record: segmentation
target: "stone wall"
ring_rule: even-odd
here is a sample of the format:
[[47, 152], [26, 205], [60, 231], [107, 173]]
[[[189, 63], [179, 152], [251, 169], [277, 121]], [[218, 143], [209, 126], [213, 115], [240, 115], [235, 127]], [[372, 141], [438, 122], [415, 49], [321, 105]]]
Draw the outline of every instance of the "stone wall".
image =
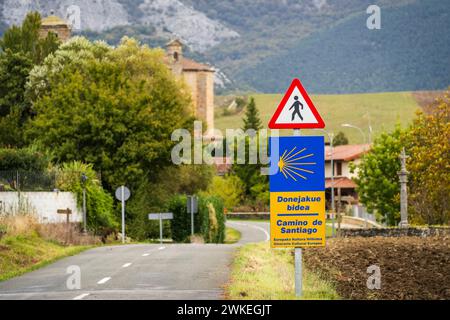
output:
[[382, 228], [378, 229], [374, 228], [370, 229], [341, 229], [341, 237], [373, 237], [377, 236], [386, 237], [397, 237], [410, 236], [421, 237], [444, 236], [450, 236], [450, 227], [412, 227], [408, 228]]
[[61, 41], [61, 42], [65, 42], [69, 40], [71, 36], [71, 30], [66, 26], [42, 26], [42, 27], [39, 32], [39, 36], [42, 40], [42, 38], [46, 38], [49, 32], [52, 32], [56, 34]]

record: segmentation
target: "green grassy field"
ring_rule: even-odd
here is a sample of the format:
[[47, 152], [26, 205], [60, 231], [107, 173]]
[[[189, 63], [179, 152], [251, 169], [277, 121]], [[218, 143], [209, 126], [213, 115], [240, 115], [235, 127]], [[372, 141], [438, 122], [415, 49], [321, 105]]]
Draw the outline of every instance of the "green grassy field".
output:
[[[340, 126], [344, 123], [348, 123], [362, 128], [368, 137], [369, 131], [369, 121], [373, 130], [372, 139], [383, 131], [389, 131], [394, 128], [396, 123], [401, 123], [403, 126], [409, 124], [414, 117], [416, 112], [420, 107], [410, 92], [395, 92], [393, 93], [355, 94], [341, 95], [312, 95], [311, 98], [317, 108], [324, 119], [327, 131], [336, 133], [342, 130], [349, 139], [351, 143], [355, 144], [362, 143], [363, 139], [361, 134], [358, 130], [351, 128], [344, 128]], [[267, 124], [282, 98], [281, 94], [255, 94], [253, 96], [260, 113], [263, 124]], [[244, 112], [224, 117], [222, 111], [219, 107], [216, 111], [215, 125], [218, 129], [223, 130], [230, 128], [238, 128], [242, 127], [242, 119]], [[318, 131], [309, 130], [304, 134], [313, 135], [322, 134]], [[291, 130], [283, 130], [283, 134], [289, 135], [292, 134]]]

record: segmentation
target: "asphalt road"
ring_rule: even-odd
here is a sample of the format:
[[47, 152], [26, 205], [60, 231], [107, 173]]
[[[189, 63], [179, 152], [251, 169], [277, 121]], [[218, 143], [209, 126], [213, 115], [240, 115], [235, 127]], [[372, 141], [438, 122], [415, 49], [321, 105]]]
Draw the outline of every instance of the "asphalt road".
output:
[[[238, 246], [247, 243], [265, 241], [269, 239], [268, 230], [270, 224], [262, 222], [227, 222], [229, 226], [238, 230], [243, 234], [239, 243], [233, 245], [197, 244], [168, 244], [162, 245], [148, 244], [102, 247], [89, 250], [75, 256], [62, 259], [50, 265], [38, 270], [4, 282], [0, 282], [0, 300], [14, 300], [18, 299], [47, 300], [134, 299], [150, 300], [159, 299], [169, 300], [174, 299], [223, 299], [223, 287], [228, 280], [230, 266], [234, 252]], [[67, 286], [68, 279], [73, 279], [72, 274], [67, 272], [72, 265], [80, 268], [81, 289], [70, 290]]]

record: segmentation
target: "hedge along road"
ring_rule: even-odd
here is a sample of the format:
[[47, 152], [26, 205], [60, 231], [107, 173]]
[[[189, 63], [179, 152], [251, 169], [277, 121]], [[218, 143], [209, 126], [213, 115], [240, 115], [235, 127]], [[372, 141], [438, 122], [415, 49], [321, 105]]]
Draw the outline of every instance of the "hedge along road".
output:
[[[75, 256], [62, 259], [55, 263], [38, 270], [4, 282], [0, 282], [0, 300], [21, 300], [25, 299], [46, 300], [134, 299], [220, 299], [224, 296], [222, 286], [227, 282], [229, 275], [229, 266], [232, 261], [233, 254], [237, 247], [246, 243], [267, 241], [269, 224], [265, 223], [241, 221], [243, 222], [230, 222], [226, 224], [240, 231], [242, 236], [239, 242], [233, 245], [199, 244], [173, 244], [165, 245], [143, 244], [94, 248]], [[79, 267], [81, 277], [81, 289], [68, 289], [67, 281], [72, 288], [78, 283], [73, 279], [74, 272]]]

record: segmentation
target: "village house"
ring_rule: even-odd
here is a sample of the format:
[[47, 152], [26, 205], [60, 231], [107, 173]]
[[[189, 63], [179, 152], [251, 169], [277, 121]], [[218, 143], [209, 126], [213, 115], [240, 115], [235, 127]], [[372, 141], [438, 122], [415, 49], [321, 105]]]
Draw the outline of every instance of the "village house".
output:
[[331, 153], [331, 146], [325, 146], [325, 183], [327, 203], [327, 209], [331, 208], [331, 200], [332, 172], [331, 159], [333, 159], [334, 169], [334, 188], [336, 209], [338, 205], [358, 205], [358, 196], [356, 190], [356, 183], [351, 179], [356, 176], [356, 172], [352, 173], [350, 170], [350, 163], [359, 164], [361, 160], [361, 156], [370, 150], [370, 144], [363, 144], [361, 145], [344, 145], [333, 147], [333, 153]]
[[[215, 70], [209, 66], [187, 58], [183, 56], [183, 45], [180, 40], [176, 39], [169, 42], [166, 46], [166, 56], [164, 61], [176, 77], [183, 80], [187, 85], [190, 90], [192, 100], [194, 108], [195, 116], [200, 120], [204, 122], [204, 130], [207, 130], [206, 136], [212, 136], [214, 128], [214, 86]], [[42, 19], [41, 24], [40, 37], [45, 38], [50, 31], [55, 34], [63, 43], [70, 39], [71, 35], [71, 28], [70, 24], [52, 13], [51, 15]]]

